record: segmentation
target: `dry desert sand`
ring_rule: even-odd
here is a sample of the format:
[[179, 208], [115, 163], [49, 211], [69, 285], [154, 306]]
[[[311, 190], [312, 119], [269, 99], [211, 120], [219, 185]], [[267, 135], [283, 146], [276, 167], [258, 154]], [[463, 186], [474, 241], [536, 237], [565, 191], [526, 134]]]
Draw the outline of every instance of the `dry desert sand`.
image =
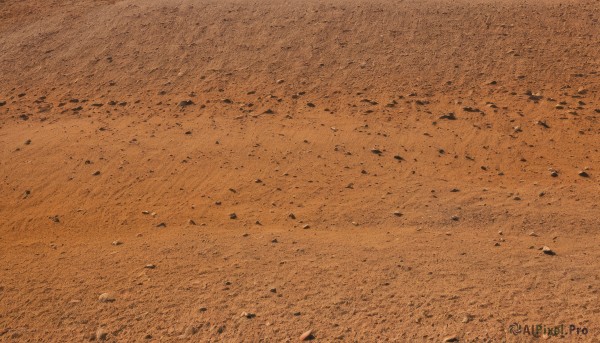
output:
[[[530, 342], [538, 340], [600, 342], [600, 5], [599, 1], [277, 0], [25, 0], [0, 0], [0, 342], [73, 342], [95, 340], [117, 342], [298, 342]], [[525, 325], [565, 326], [564, 332], [527, 335]]]

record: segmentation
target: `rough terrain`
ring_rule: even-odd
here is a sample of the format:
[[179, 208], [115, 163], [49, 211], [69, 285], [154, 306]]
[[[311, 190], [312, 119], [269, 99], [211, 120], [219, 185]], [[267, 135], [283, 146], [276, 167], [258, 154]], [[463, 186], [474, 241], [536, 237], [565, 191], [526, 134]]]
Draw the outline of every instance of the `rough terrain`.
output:
[[[49, 342], [100, 340], [119, 342], [294, 342], [310, 329], [307, 339], [325, 342], [531, 342], [539, 338], [509, 331], [510, 324], [567, 325], [563, 341], [600, 342], [600, 152], [600, 3], [596, 1], [488, 1], [244, 0], [0, 1], [0, 341]], [[589, 330], [586, 335], [567, 332], [570, 324]]]

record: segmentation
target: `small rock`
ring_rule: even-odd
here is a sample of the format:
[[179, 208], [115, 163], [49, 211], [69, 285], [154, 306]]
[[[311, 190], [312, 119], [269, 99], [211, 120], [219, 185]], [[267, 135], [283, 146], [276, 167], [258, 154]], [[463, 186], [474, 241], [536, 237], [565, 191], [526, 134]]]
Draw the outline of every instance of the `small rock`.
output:
[[197, 225], [196, 223], [193, 219], [189, 219], [188, 222], [189, 225], [193, 225], [193, 226]]
[[458, 221], [460, 219], [459, 216], [455, 215], [454, 215], [450, 218], [454, 221]]
[[585, 171], [580, 171], [578, 174], [579, 176], [587, 178], [589, 177], [589, 174]]
[[393, 212], [394, 216], [400, 217], [404, 215], [399, 211], [395, 211]]
[[96, 171], [91, 175], [96, 176], [97, 176], [101, 174], [101, 172], [100, 171]]
[[237, 219], [237, 217], [236, 213], [230, 213], [229, 215], [230, 219]]
[[309, 224], [305, 224], [303, 227], [303, 229], [309, 229], [310, 227], [310, 225]]
[[166, 223], [162, 222], [157, 225], [156, 226], [156, 227], [161, 228], [163, 228], [167, 226]]
[[98, 299], [100, 300], [98, 301], [105, 303], [109, 302], [113, 302], [115, 301], [115, 297], [112, 294], [108, 293], [104, 293], [100, 295]]
[[248, 312], [242, 312], [241, 316], [244, 317], [248, 318], [246, 319], [251, 319], [257, 316], [256, 315], [256, 314]]
[[98, 328], [95, 334], [96, 341], [97, 340], [103, 341], [107, 339], [108, 333], [108, 332], [101, 328]]
[[195, 103], [191, 100], [182, 100], [184, 101], [180, 101], [178, 105], [181, 107], [186, 107], [194, 104]]
[[543, 246], [542, 251], [544, 254], [549, 255], [556, 255], [556, 253], [547, 246]]
[[118, 240], [116, 240], [112, 242], [112, 245], [117, 246], [121, 245], [124, 243]]
[[154, 269], [157, 267], [153, 264], [148, 264], [143, 268], [150, 269]]
[[276, 293], [277, 292], [276, 288], [271, 288], [270, 291], [272, 293]]
[[448, 336], [443, 339], [443, 341], [444, 343], [449, 342], [459, 342], [459, 338], [455, 335], [451, 335], [453, 336]]
[[294, 213], [291, 213], [287, 216], [291, 219], [296, 219], [296, 217]]
[[309, 330], [305, 332], [299, 337], [300, 341], [306, 341], [314, 339], [313, 331], [311, 330]]
[[549, 125], [544, 121], [540, 120], [536, 122], [538, 123], [537, 124], [545, 128], [549, 128]]
[[188, 326], [184, 331], [183, 335], [186, 337], [188, 337], [194, 335], [199, 330], [196, 327], [192, 326]]
[[454, 120], [456, 120], [457, 119], [454, 113], [451, 112], [451, 113], [446, 114], [439, 117], [439, 119]]
[[374, 149], [376, 148], [372, 149], [371, 148], [371, 152], [375, 154], [380, 155], [382, 154], [382, 151], [378, 149]]

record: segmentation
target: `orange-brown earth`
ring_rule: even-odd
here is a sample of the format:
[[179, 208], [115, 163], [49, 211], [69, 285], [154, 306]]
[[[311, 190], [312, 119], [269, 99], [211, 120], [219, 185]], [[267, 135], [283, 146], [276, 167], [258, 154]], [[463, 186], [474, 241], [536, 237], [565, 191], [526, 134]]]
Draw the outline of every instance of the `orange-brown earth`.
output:
[[[96, 340], [131, 342], [186, 340], [204, 342], [295, 342], [309, 329], [315, 341], [370, 342], [528, 342], [538, 338], [509, 333], [510, 324], [566, 325], [563, 341], [600, 342], [600, 235], [600, 3], [596, 1], [368, 1], [364, 0], [256, 1], [129, 0], [117, 1], [23, 1], [0, 1], [0, 341], [53, 342]], [[569, 324], [587, 328], [587, 335], [568, 334]], [[543, 253], [542, 246], [549, 247], [556, 255]]]

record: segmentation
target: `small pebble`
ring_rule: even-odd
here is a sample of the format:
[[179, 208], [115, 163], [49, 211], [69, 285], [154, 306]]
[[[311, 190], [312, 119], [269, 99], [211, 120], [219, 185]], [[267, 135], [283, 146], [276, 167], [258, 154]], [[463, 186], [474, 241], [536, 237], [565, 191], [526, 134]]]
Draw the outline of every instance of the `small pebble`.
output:
[[313, 331], [311, 330], [309, 330], [305, 332], [300, 336], [300, 341], [306, 341], [310, 340], [314, 338]]
[[112, 294], [108, 293], [104, 293], [100, 295], [98, 299], [99, 299], [100, 302], [104, 302], [105, 303], [110, 302], [114, 302], [115, 300], [114, 296]]

